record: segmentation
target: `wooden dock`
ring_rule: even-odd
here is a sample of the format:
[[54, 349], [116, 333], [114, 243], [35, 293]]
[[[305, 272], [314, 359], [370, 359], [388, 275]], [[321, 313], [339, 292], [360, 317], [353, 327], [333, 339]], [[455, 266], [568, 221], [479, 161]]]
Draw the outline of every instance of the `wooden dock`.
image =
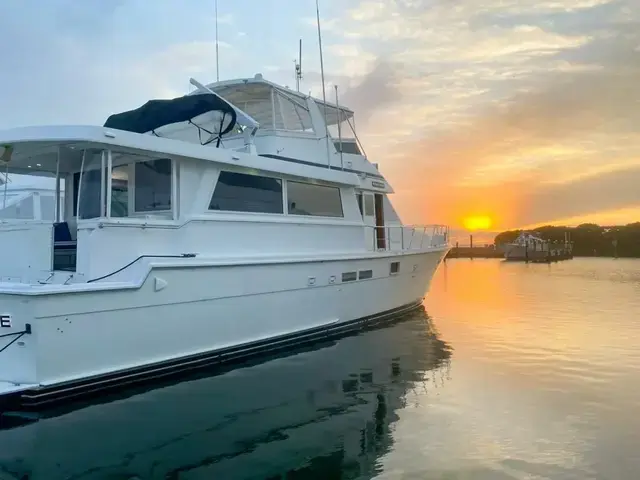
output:
[[554, 242], [523, 232], [515, 242], [496, 245], [492, 244], [474, 245], [473, 235], [469, 235], [469, 245], [460, 245], [457, 241], [453, 248], [446, 255], [445, 259], [462, 258], [503, 258], [507, 261], [516, 261], [528, 263], [548, 263], [571, 259], [573, 258], [573, 244], [566, 236], [564, 242]]
[[477, 246], [460, 246], [456, 244], [448, 253], [446, 257], [447, 259], [452, 258], [504, 258], [504, 250], [497, 248], [493, 245]]

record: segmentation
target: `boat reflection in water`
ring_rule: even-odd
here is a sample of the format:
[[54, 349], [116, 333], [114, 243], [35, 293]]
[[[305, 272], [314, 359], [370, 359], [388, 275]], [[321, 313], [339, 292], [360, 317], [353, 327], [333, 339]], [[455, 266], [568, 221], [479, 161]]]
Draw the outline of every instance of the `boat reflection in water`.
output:
[[415, 388], [432, 388], [433, 373], [439, 370], [443, 378], [447, 375], [450, 349], [438, 336], [428, 316], [421, 309], [386, 326], [366, 331], [300, 352], [213, 376], [188, 379], [178, 384], [135, 392], [98, 404], [76, 406], [73, 411], [56, 412], [29, 424], [8, 428], [7, 418], [0, 433], [0, 478], [39, 479], [233, 479], [352, 478], [376, 472], [376, 459], [390, 449], [392, 442], [389, 426], [398, 418], [396, 411], [404, 405], [407, 392]]

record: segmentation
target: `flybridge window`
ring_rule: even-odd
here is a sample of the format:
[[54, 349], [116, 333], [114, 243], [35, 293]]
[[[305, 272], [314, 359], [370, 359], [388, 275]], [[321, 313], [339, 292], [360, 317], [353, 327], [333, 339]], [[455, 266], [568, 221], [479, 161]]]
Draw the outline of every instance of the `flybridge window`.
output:
[[288, 213], [295, 215], [319, 216], [332, 217], [343, 217], [343, 212], [340, 192], [339, 188], [322, 185], [290, 181], [287, 181], [288, 208]]
[[283, 214], [283, 199], [282, 180], [275, 178], [235, 172], [221, 171], [208, 208], [214, 210], [245, 212]]
[[307, 107], [301, 100], [292, 98], [277, 91], [274, 91], [275, 122], [274, 129], [293, 131], [312, 131], [313, 127], [311, 117]]
[[261, 128], [313, 133], [313, 125], [311, 117], [306, 101], [293, 92], [283, 91], [265, 83], [249, 83], [241, 85], [232, 85], [215, 88], [215, 92], [241, 109], [261, 124]]

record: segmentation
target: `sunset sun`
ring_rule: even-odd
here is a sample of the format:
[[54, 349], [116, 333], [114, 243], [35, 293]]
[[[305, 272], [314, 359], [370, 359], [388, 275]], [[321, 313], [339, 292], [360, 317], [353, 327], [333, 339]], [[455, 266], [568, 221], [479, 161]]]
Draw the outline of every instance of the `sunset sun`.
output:
[[480, 215], [478, 216], [470, 216], [463, 219], [463, 224], [466, 229], [471, 231], [484, 230], [491, 228], [492, 222], [491, 218], [485, 215]]

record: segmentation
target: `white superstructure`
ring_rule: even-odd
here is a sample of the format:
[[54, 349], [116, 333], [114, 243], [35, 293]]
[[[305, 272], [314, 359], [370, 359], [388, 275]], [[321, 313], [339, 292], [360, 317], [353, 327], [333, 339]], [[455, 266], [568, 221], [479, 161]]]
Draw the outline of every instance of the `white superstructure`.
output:
[[0, 166], [11, 174], [46, 175], [56, 179], [55, 220], [0, 218], [0, 393], [23, 392], [23, 398], [46, 399], [83, 390], [88, 384], [104, 386], [124, 380], [248, 354], [351, 328], [368, 320], [408, 309], [422, 301], [435, 270], [448, 249], [446, 226], [403, 226], [387, 195], [394, 192], [376, 166], [368, 161], [353, 128], [353, 112], [268, 82], [258, 75], [254, 78], [220, 82], [206, 87], [192, 79], [198, 90], [178, 99], [149, 102], [138, 109], [109, 117], [105, 126], [51, 126], [19, 128], [0, 132]]

